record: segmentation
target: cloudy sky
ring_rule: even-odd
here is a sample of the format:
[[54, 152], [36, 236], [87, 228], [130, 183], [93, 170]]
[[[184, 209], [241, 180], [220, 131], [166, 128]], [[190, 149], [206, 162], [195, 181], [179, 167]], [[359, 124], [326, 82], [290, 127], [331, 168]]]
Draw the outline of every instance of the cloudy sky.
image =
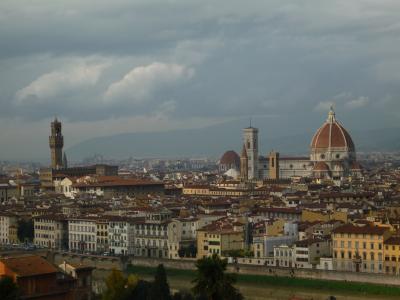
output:
[[63, 122], [67, 145], [72, 145], [88, 138], [126, 132], [170, 130], [180, 128], [195, 128], [238, 119], [271, 119], [282, 134], [290, 135], [293, 130], [307, 130], [311, 122], [318, 127], [326, 115], [327, 110], [333, 103], [341, 119], [350, 129], [400, 127], [400, 0], [307, 1], [289, 0], [236, 1], [140, 0], [39, 0], [0, 0], [0, 159], [37, 159], [48, 155], [47, 140], [49, 132], [48, 123], [56, 114]]

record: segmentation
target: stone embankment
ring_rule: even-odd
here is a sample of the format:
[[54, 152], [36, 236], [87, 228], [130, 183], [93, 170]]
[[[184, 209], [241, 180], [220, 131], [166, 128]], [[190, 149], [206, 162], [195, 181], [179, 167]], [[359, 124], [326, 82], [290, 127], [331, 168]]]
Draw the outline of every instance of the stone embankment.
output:
[[[320, 270], [298, 269], [281, 268], [256, 265], [236, 264], [228, 264], [228, 271], [233, 273], [257, 275], [280, 276], [301, 278], [329, 280], [371, 283], [378, 284], [400, 286], [400, 277], [381, 274], [358, 273], [348, 272], [343, 272]], [[162, 263], [167, 268], [189, 270], [195, 270], [195, 259], [186, 259], [176, 260], [136, 257], [117, 257], [99, 256], [85, 255], [62, 252], [47, 252], [47, 259], [53, 263], [58, 265], [65, 261], [77, 264], [82, 264], [94, 267], [99, 270], [109, 270], [114, 269], [125, 270], [129, 264], [134, 266], [155, 267]]]

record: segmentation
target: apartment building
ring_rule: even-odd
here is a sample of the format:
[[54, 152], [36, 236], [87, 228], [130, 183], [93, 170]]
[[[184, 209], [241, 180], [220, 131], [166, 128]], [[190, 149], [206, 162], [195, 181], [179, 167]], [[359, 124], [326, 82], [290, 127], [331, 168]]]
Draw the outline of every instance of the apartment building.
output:
[[102, 253], [109, 252], [109, 234], [108, 230], [109, 226], [109, 220], [104, 218], [105, 219], [100, 219], [96, 221], [96, 234], [97, 252]]
[[224, 255], [227, 251], [236, 250], [240, 250], [244, 248], [244, 234], [243, 230], [235, 230], [234, 226], [229, 226], [229, 224], [220, 225], [217, 223], [212, 223], [202, 228], [197, 230], [197, 257], [200, 258], [213, 255], [213, 254]]
[[12, 185], [8, 183], [0, 183], [0, 203], [7, 202], [12, 198], [17, 196], [18, 193], [17, 188], [15, 185]]
[[125, 217], [113, 217], [109, 219], [108, 230], [109, 250], [111, 254], [122, 255], [130, 255], [134, 254], [134, 240], [135, 234], [134, 229], [134, 219]]
[[18, 225], [18, 220], [17, 216], [11, 213], [5, 212], [1, 212], [0, 215], [0, 244], [10, 244], [17, 243], [18, 241], [17, 231]]
[[135, 248], [134, 253], [136, 256], [147, 257], [168, 258], [168, 225], [169, 221], [157, 222], [152, 222], [144, 220], [134, 223], [135, 240], [134, 247]]
[[81, 217], [79, 218], [72, 218], [68, 220], [69, 240], [69, 247], [70, 251], [96, 253], [97, 251], [97, 218], [92, 218]]
[[[253, 235], [253, 247], [254, 257], [259, 258], [265, 258], [274, 256], [274, 248], [283, 245], [287, 245], [291, 246], [294, 242], [298, 240], [298, 224], [293, 222], [285, 222], [283, 226], [283, 232], [281, 229], [280, 222], [273, 222], [274, 226], [270, 227], [266, 227], [268, 232], [273, 233], [278, 235], [270, 236], [267, 232]], [[275, 225], [280, 225], [278, 227]], [[275, 230], [278, 228], [279, 230]]]
[[65, 250], [68, 249], [68, 222], [64, 216], [56, 215], [49, 215], [45, 216], [39, 216], [34, 218], [34, 245], [41, 247], [45, 247], [51, 249]]
[[333, 265], [335, 270], [342, 271], [380, 273], [384, 272], [383, 268], [384, 258], [384, 242], [390, 237], [390, 230], [386, 227], [375, 226], [368, 224], [358, 225], [346, 224], [337, 228], [332, 231], [333, 251]]
[[282, 245], [274, 247], [274, 257], [275, 266], [280, 267], [284, 267], [293, 268], [295, 264], [294, 259], [295, 261], [294, 254], [294, 247], [287, 245]]
[[180, 252], [184, 254], [185, 252], [190, 255], [196, 244], [196, 239], [197, 231], [199, 223], [197, 218], [181, 218], [179, 219], [173, 219], [168, 225], [168, 230], [167, 234], [168, 238], [168, 258], [173, 259], [180, 259]]
[[384, 259], [385, 257], [384, 265], [385, 273], [388, 274], [396, 275], [400, 275], [400, 237], [396, 236], [397, 237], [391, 237], [384, 241]]
[[294, 245], [294, 266], [297, 268], [315, 268], [320, 262], [321, 257], [331, 257], [331, 242], [330, 238], [325, 238], [319, 237], [317, 238], [312, 238], [295, 242]]

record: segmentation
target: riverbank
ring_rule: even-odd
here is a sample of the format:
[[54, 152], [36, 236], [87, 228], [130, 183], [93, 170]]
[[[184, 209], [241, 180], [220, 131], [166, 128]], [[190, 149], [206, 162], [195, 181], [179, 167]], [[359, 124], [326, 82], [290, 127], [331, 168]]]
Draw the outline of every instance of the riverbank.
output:
[[[301, 297], [302, 299], [325, 300], [330, 296], [334, 296], [338, 299], [354, 300], [369, 299], [399, 299], [400, 295], [400, 287], [338, 281], [319, 280], [298, 278], [282, 277], [263, 275], [259, 275], [237, 274], [238, 281], [236, 285], [246, 298], [251, 300], [272, 299], [281, 300], [288, 299], [294, 296]], [[167, 268], [168, 279], [172, 288], [178, 290], [189, 290], [192, 285], [191, 281], [195, 278], [195, 272], [190, 270], [175, 269]], [[145, 279], [152, 280], [156, 268], [140, 266], [128, 266], [127, 272], [137, 274]]]

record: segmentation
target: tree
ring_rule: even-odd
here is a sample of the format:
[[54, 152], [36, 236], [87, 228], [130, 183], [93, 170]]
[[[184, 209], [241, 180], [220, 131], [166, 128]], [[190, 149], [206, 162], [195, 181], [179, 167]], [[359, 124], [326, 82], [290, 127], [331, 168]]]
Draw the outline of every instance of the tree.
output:
[[237, 289], [233, 285], [236, 281], [236, 276], [233, 274], [229, 274], [225, 273], [227, 265], [227, 259], [221, 260], [217, 254], [212, 255], [214, 256], [199, 259], [196, 263], [197, 270], [196, 277], [193, 281], [195, 285], [192, 290], [197, 297], [206, 296], [207, 299], [212, 300], [240, 300], [244, 298]]
[[119, 270], [113, 269], [110, 274], [106, 279], [105, 283], [107, 288], [102, 298], [104, 300], [115, 300], [120, 299], [124, 296], [125, 292], [125, 288], [127, 281], [127, 280]]
[[131, 291], [130, 296], [128, 299], [131, 300], [151, 300], [150, 296], [150, 292], [152, 285], [152, 284], [148, 282], [143, 280], [139, 280], [135, 288]]
[[154, 281], [152, 284], [151, 295], [151, 299], [154, 300], [170, 300], [172, 299], [165, 269], [163, 265], [164, 264], [159, 264], [156, 270]]
[[33, 241], [34, 235], [34, 223], [32, 219], [28, 220], [20, 219], [18, 222], [18, 224], [17, 235], [20, 242], [31, 241], [29, 242]]
[[14, 300], [18, 299], [19, 291], [17, 286], [10, 277], [5, 277], [1, 279], [0, 280], [0, 295], [2, 300]]
[[134, 291], [137, 287], [140, 281], [138, 276], [133, 274], [125, 277], [122, 272], [115, 269], [113, 269], [110, 274], [107, 278], [105, 283], [107, 288], [102, 297], [103, 300], [128, 300], [132, 299], [132, 295]]

